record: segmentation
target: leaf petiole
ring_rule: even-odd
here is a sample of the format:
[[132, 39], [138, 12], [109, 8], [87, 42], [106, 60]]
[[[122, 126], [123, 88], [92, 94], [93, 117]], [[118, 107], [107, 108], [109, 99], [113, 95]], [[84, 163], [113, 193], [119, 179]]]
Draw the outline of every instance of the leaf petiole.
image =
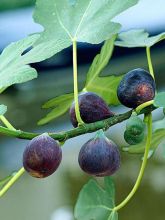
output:
[[151, 58], [150, 47], [146, 47], [146, 51], [148, 63], [149, 71], [154, 80], [155, 80], [155, 78], [153, 68], [152, 62]]
[[140, 171], [135, 184], [132, 190], [128, 195], [120, 204], [115, 207], [114, 208], [114, 209], [112, 210], [117, 211], [124, 207], [130, 200], [134, 195], [138, 189], [142, 179], [147, 162], [149, 150], [150, 148], [152, 136], [152, 115], [150, 112], [149, 114], [145, 116], [147, 123], [148, 132], [146, 144], [145, 151], [144, 155], [143, 160]]
[[148, 101], [138, 106], [135, 110], [136, 113], [138, 114], [145, 108], [153, 104], [154, 102], [154, 100], [149, 100], [151, 101]]
[[[22, 167], [7, 183], [6, 184], [0, 191], [0, 197], [4, 195], [13, 184], [22, 176], [25, 171], [26, 170]], [[0, 117], [0, 119], [6, 126], [8, 128], [12, 130], [16, 131], [16, 130], [10, 123], [2, 114]]]
[[12, 130], [16, 130], [6, 118], [2, 115], [1, 114], [0, 119], [4, 124], [5, 126], [6, 124], [6, 127]]
[[78, 76], [77, 65], [77, 43], [76, 39], [73, 39], [73, 72], [74, 88], [74, 93], [75, 109], [76, 118], [77, 120], [79, 125], [83, 124], [84, 123], [82, 119], [81, 119], [79, 107], [78, 98], [78, 78], [77, 74]]
[[23, 174], [25, 171], [26, 170], [22, 167], [9, 181], [0, 191], [0, 197], [2, 197], [9, 189]]

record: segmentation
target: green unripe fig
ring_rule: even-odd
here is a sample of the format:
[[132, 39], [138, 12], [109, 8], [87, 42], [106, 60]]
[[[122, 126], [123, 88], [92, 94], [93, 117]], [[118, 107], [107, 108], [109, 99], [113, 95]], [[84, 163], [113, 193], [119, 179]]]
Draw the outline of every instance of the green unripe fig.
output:
[[124, 132], [124, 138], [126, 142], [130, 145], [135, 145], [143, 141], [144, 137], [144, 132], [142, 132], [142, 133], [138, 135], [134, 135], [127, 130]]
[[126, 126], [126, 130], [130, 133], [128, 134], [132, 134], [134, 136], [139, 135], [143, 133], [144, 133], [145, 128], [145, 124], [138, 116], [135, 115], [131, 116], [128, 120]]

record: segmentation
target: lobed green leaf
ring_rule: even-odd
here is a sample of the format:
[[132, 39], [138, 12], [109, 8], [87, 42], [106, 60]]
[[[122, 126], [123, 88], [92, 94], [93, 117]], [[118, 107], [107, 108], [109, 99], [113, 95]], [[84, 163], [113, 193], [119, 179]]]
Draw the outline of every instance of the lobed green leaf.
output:
[[142, 29], [137, 29], [133, 30], [130, 30], [126, 32], [123, 32], [118, 35], [118, 39], [115, 43], [116, 46], [125, 47], [150, 47], [162, 40], [165, 39], [165, 32], [162, 33], [155, 36], [149, 37], [149, 33]]
[[[116, 1], [108, 0], [76, 0], [78, 1], [70, 0], [51, 0], [47, 1], [43, 0], [37, 0], [34, 15], [34, 20], [43, 26], [44, 30], [41, 34], [40, 38], [36, 44], [44, 43], [50, 52], [50, 56], [71, 45], [73, 40], [80, 42], [85, 42], [94, 44], [98, 44], [109, 38], [113, 35], [119, 32], [121, 25], [110, 21], [117, 15], [134, 5], [137, 4], [138, 0], [114, 0]], [[49, 42], [54, 42], [54, 47], [50, 48]]]
[[27, 65], [28, 63], [23, 60], [27, 56], [28, 52], [24, 54], [23, 53], [34, 44], [34, 42], [38, 39], [39, 35], [33, 35], [14, 43], [12, 43], [7, 47], [4, 50], [0, 56], [0, 79], [1, 77], [0, 85], [0, 89], [4, 90], [4, 88], [16, 83], [22, 83], [35, 78], [37, 77], [37, 73], [36, 70]]
[[[114, 206], [114, 186], [110, 177], [106, 177], [105, 180], [105, 189], [101, 188], [95, 180], [90, 180], [82, 189], [79, 195], [78, 200], [75, 207], [74, 214], [75, 214], [75, 218], [79, 220], [89, 220], [93, 219], [98, 220], [105, 220], [110, 219], [117, 220], [117, 218], [112, 216], [111, 217], [112, 210]], [[115, 213], [114, 216], [116, 215]], [[109, 218], [112, 217], [114, 218]]]

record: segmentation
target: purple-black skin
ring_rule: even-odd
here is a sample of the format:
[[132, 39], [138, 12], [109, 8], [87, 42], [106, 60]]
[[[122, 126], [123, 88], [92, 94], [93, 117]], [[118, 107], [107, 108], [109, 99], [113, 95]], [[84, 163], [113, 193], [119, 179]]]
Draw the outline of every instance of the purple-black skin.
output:
[[119, 85], [117, 91], [117, 95], [120, 102], [124, 105], [130, 108], [135, 108], [140, 105], [144, 103], [153, 99], [155, 95], [155, 91], [156, 87], [155, 82], [152, 76], [146, 71], [144, 69], [138, 68], [139, 69], [135, 69], [129, 72], [124, 76]]
[[120, 165], [120, 154], [117, 145], [113, 142], [107, 138], [102, 138], [96, 137], [98, 138], [91, 139], [86, 143], [83, 145], [79, 153], [78, 161], [80, 166], [83, 171], [91, 175], [96, 176], [102, 177], [103, 176], [109, 176], [113, 174], [119, 169]]
[[[81, 93], [78, 98], [79, 104], [80, 113], [82, 120], [86, 123], [90, 123], [98, 121], [109, 118], [109, 117], [114, 116], [114, 115], [115, 114], [110, 111], [108, 106], [103, 99], [96, 94], [92, 92], [83, 92], [85, 93]], [[70, 116], [71, 122], [74, 127], [77, 127], [78, 125], [78, 124], [75, 113], [75, 103], [73, 102], [71, 107], [70, 110]]]
[[33, 138], [25, 149], [23, 156], [23, 165], [26, 171], [32, 176], [38, 178], [43, 178], [48, 176], [54, 173], [59, 166], [60, 163], [62, 158], [62, 151], [60, 146], [59, 143], [52, 138], [47, 134], [43, 134], [34, 138]]

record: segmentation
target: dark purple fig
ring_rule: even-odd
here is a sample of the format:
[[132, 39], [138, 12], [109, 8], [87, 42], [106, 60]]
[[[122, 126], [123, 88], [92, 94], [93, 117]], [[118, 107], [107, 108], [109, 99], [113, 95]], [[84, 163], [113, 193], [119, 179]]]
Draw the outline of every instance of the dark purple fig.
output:
[[[107, 105], [103, 99], [96, 94], [91, 92], [83, 92], [85, 93], [81, 93], [78, 98], [79, 104], [80, 113], [82, 120], [86, 123], [90, 123], [106, 119], [114, 115], [109, 109], [108, 105]], [[77, 127], [78, 124], [75, 113], [75, 103], [73, 102], [71, 107], [70, 110], [70, 118], [72, 123], [74, 127]]]
[[45, 133], [32, 139], [28, 145], [25, 149], [23, 156], [23, 165], [26, 171], [32, 176], [38, 178], [43, 178], [48, 176], [54, 173], [59, 166], [60, 163], [62, 158], [62, 151], [60, 146], [59, 143], [49, 136], [49, 135]]
[[124, 76], [119, 85], [117, 91], [118, 98], [121, 103], [126, 106], [130, 108], [135, 108], [140, 105], [144, 103], [153, 99], [155, 95], [155, 89], [156, 87], [155, 82], [152, 76], [146, 71], [144, 69], [138, 68], [139, 69], [135, 69], [129, 72]]
[[91, 175], [103, 177], [101, 176], [109, 176], [113, 174], [119, 169], [120, 165], [120, 154], [117, 145], [106, 137], [103, 132], [102, 130], [98, 132], [94, 138], [89, 140], [88, 142], [83, 145], [79, 153], [79, 156], [78, 161], [80, 166], [83, 171]]

